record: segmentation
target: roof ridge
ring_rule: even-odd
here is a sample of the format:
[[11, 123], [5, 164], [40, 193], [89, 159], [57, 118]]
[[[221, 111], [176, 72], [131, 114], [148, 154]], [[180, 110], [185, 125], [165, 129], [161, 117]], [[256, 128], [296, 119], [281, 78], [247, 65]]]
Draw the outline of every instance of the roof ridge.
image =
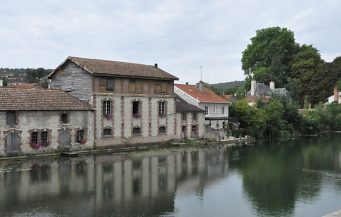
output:
[[144, 64], [133, 62], [122, 61], [112, 60], [106, 59], [90, 58], [84, 57], [72, 56], [68, 56], [68, 58], [76, 58], [85, 60], [89, 60], [102, 61], [113, 62], [127, 64], [133, 64], [137, 65], [148, 66], [153, 67], [153, 65], [152, 64], [148, 65], [150, 64]]

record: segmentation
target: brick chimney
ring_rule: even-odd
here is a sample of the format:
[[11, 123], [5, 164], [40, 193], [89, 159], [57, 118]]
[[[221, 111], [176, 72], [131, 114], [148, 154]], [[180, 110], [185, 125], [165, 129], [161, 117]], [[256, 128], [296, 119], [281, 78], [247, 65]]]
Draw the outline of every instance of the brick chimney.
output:
[[334, 90], [334, 102], [339, 103], [339, 91], [337, 87], [335, 85]]

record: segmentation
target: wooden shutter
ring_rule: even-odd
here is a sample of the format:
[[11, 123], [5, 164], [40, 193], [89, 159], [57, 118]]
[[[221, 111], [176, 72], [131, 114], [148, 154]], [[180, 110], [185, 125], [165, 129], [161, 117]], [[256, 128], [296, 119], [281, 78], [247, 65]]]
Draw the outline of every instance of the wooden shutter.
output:
[[142, 90], [143, 86], [142, 82], [136, 82], [136, 93], [142, 93], [143, 92], [143, 88]]
[[161, 84], [158, 83], [156, 84], [155, 85], [154, 93], [159, 94], [161, 93]]
[[99, 81], [99, 92], [106, 92], [106, 79], [102, 78], [100, 78]]
[[167, 83], [162, 83], [161, 86], [161, 92], [163, 93], [167, 93]]
[[131, 93], [135, 93], [136, 91], [136, 82], [134, 80], [130, 80], [129, 85], [129, 92]]

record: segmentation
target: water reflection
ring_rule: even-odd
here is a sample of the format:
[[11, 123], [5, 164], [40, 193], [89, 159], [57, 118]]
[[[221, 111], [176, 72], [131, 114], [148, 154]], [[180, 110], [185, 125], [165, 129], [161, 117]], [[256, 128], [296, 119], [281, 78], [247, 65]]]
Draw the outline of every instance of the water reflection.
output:
[[219, 178], [225, 177], [228, 171], [227, 148], [213, 147], [208, 149], [179, 149], [171, 151], [148, 152], [125, 155], [114, 155], [88, 156], [76, 158], [65, 158], [50, 160], [37, 160], [21, 162], [2, 162], [0, 166], [0, 209], [1, 216], [10, 216], [18, 214], [27, 214], [34, 210], [37, 215], [68, 216], [157, 216], [174, 211], [174, 200], [175, 194], [187, 194], [193, 192], [202, 192], [205, 185]]
[[[137, 153], [88, 156], [73, 158], [40, 159], [12, 162], [0, 162], [0, 216], [166, 216], [206, 216], [214, 212], [213, 216], [224, 216], [232, 212], [236, 216], [321, 216], [339, 208], [341, 192], [341, 135], [328, 138], [298, 140], [285, 144], [268, 146], [264, 145], [231, 149], [221, 146], [153, 151]], [[328, 202], [328, 207], [322, 206]]]

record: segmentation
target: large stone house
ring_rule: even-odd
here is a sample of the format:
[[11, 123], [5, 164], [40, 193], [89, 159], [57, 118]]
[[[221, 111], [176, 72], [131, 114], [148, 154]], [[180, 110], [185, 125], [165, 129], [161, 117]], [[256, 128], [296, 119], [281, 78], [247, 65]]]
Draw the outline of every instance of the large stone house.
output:
[[50, 87], [54, 89], [60, 89], [65, 91], [77, 98], [91, 104], [95, 112], [95, 122], [94, 127], [95, 147], [100, 147], [112, 145], [150, 143], [167, 141], [177, 138], [175, 120], [176, 116], [174, 90], [174, 80], [178, 80], [178, 78], [160, 69], [157, 64], [153, 65], [147, 65], [131, 63], [74, 57], [68, 57], [65, 61], [58, 66], [49, 76], [51, 80]]
[[190, 104], [204, 109], [205, 113], [205, 125], [213, 129], [220, 129], [224, 128], [227, 124], [229, 115], [229, 106], [231, 103], [221, 96], [220, 96], [207, 88], [203, 86], [203, 82], [200, 82], [195, 85], [183, 84], [176, 84], [174, 90], [177, 95]]
[[30, 89], [21, 89], [0, 87], [0, 156], [7, 156], [31, 154], [39, 154], [64, 150], [69, 150], [92, 149], [94, 142], [93, 123], [94, 125], [94, 115], [91, 107], [88, 103], [82, 102], [76, 98], [62, 91], [58, 90]]
[[273, 81], [270, 82], [268, 87], [267, 85], [263, 83], [259, 83], [255, 80], [252, 80], [251, 83], [251, 89], [247, 93], [248, 96], [265, 97], [270, 97], [274, 95], [284, 97], [288, 97], [289, 95], [289, 91], [285, 88], [276, 88], [275, 86], [275, 82]]

